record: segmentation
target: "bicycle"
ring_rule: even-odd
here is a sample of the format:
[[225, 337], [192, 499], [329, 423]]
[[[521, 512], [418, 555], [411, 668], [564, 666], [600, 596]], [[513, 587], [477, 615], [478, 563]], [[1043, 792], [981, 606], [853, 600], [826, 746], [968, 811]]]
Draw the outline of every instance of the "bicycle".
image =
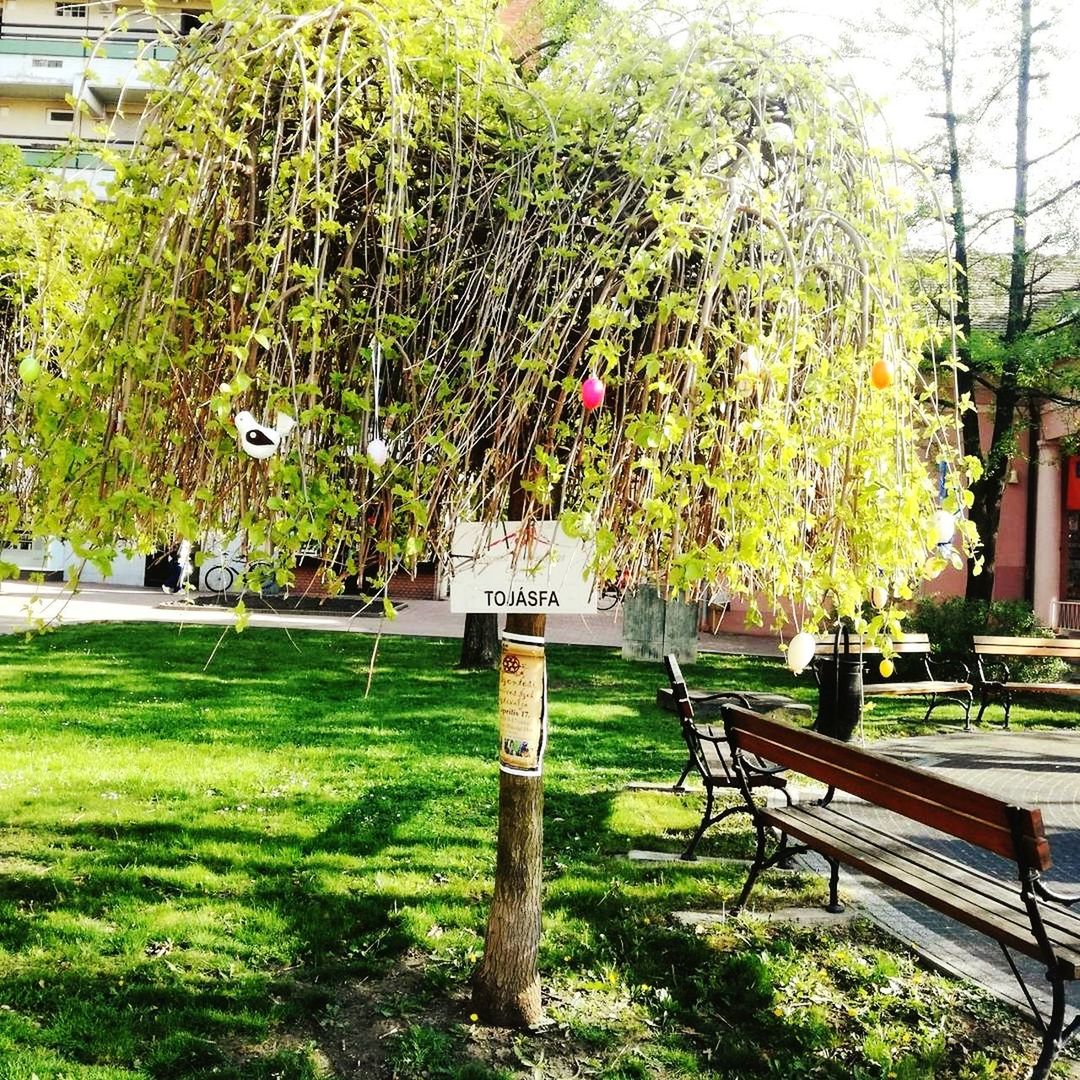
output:
[[274, 568], [270, 562], [261, 559], [251, 563], [225, 561], [227, 557], [222, 557], [221, 561], [216, 563], [205, 569], [202, 575], [202, 585], [206, 591], [222, 595], [234, 590], [238, 577], [244, 579], [240, 588], [246, 592], [249, 580], [258, 580], [262, 583], [258, 591], [260, 595], [276, 595], [282, 591], [273, 578]]
[[607, 582], [601, 590], [597, 600], [597, 610], [603, 612], [611, 610], [624, 599], [626, 588], [629, 581], [629, 572], [624, 570], [614, 580]]

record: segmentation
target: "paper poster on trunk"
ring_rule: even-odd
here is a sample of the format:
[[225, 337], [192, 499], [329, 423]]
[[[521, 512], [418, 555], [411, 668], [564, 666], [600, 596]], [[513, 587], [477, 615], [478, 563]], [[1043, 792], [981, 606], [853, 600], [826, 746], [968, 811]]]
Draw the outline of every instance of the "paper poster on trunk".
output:
[[533, 776], [540, 775], [546, 739], [546, 664], [542, 639], [503, 633], [499, 684], [500, 770], [513, 774]]

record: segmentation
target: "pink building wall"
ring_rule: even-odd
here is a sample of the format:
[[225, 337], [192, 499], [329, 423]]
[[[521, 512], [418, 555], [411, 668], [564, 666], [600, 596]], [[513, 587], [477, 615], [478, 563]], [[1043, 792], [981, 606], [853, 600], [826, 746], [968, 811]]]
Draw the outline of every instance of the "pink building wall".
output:
[[[1016, 453], [1009, 465], [1009, 481], [1005, 487], [998, 535], [994, 600], [1022, 600], [1027, 598], [1028, 538], [1032, 527], [1036, 528], [1035, 568], [1042, 571], [1035, 574], [1035, 609], [1044, 622], [1051, 622], [1051, 600], [1064, 597], [1061, 583], [1065, 581], [1064, 558], [1060, 514], [1063, 499], [1061, 474], [1055, 467], [1057, 459], [1056, 440], [1066, 433], [1067, 417], [1044, 415], [1037, 498], [1043, 509], [1041, 528], [1036, 527], [1034, 508], [1032, 526], [1028, 520], [1028, 500], [1031, 469], [1029, 463], [1030, 432], [1026, 430], [1020, 436]], [[746, 627], [745, 622], [746, 603], [734, 601], [719, 622], [714, 612], [708, 628], [721, 632], [775, 636], [775, 632], [767, 627]], [[937, 578], [924, 584], [923, 594], [944, 597], [965, 595], [967, 567], [960, 570], [948, 569]], [[992, 418], [985, 396], [979, 403], [980, 425], [984, 446], [990, 442]]]

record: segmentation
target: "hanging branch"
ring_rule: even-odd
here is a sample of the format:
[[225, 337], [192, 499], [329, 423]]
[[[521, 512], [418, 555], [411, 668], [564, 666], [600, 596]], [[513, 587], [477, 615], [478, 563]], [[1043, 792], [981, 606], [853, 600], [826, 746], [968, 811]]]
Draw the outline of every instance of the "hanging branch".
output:
[[[206, 24], [148, 113], [146, 140], [119, 180], [80, 336], [62, 347], [60, 375], [47, 386], [65, 410], [50, 432], [72, 448], [47, 497], [49, 528], [89, 538], [207, 529], [239, 530], [284, 559], [313, 541], [350, 572], [376, 556], [385, 571], [425, 554], [446, 555], [455, 521], [504, 517], [513, 485], [525, 483], [525, 517], [554, 517], [595, 544], [597, 570], [700, 595], [718, 586], [764, 599], [782, 619], [794, 599], [818, 620], [827, 596], [843, 614], [855, 613], [883, 567], [901, 591], [933, 568], [925, 535], [936, 504], [924, 457], [959, 463], [951, 424], [919, 366], [929, 332], [901, 288], [899, 214], [889, 203], [884, 161], [865, 144], [858, 101], [834, 92], [791, 54], [696, 23], [676, 48], [631, 18], [551, 60], [542, 77], [526, 84], [501, 50], [485, 5], [415, 5], [399, 17], [387, 9], [340, 3], [289, 16], [258, 5]], [[242, 409], [264, 418], [284, 409], [300, 423], [284, 454], [259, 463], [238, 455], [231, 418]], [[98, 454], [104, 502], [62, 490], [74, 469]], [[896, 368], [895, 384], [883, 392], [867, 386], [872, 363], [885, 355]], [[602, 409], [584, 410], [578, 388], [593, 373], [607, 388]], [[384, 466], [368, 456], [369, 434], [393, 446]]]

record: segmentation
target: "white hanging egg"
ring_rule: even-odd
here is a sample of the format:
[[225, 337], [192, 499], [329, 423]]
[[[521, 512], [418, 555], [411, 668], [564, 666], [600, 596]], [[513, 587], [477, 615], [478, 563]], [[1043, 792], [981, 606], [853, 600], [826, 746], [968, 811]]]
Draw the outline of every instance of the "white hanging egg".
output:
[[370, 441], [367, 446], [367, 455], [369, 460], [375, 467], [380, 468], [385, 465], [389, 457], [389, 449], [385, 441], [379, 438], [375, 438]]
[[789, 643], [786, 656], [787, 665], [796, 675], [800, 674], [810, 663], [814, 658], [816, 646], [816, 641], [813, 635], [804, 631], [795, 635]]
[[888, 601], [889, 596], [888, 591], [884, 586], [879, 585], [872, 588], [870, 594], [871, 603], [876, 608], [881, 609], [885, 607]]
[[932, 520], [932, 528], [937, 544], [947, 544], [951, 542], [956, 529], [956, 522], [953, 514], [940, 509], [934, 513]]
[[762, 372], [763, 362], [761, 355], [757, 348], [753, 346], [749, 346], [742, 351], [741, 362], [742, 372], [749, 377], [756, 379]]

